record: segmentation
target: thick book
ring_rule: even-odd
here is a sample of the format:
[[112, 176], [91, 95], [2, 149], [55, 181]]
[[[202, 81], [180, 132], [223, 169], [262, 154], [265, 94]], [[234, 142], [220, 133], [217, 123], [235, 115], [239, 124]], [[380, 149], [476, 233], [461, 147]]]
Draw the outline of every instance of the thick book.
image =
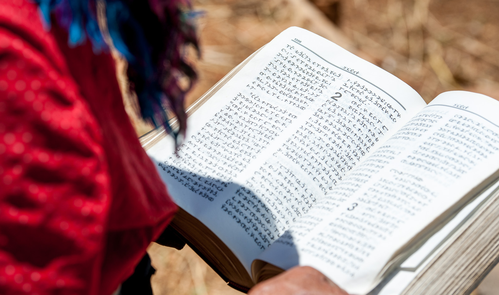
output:
[[159, 132], [150, 133], [141, 139], [180, 210], [172, 224], [198, 254], [235, 288], [245, 291], [257, 283], [298, 265], [314, 266], [350, 294], [464, 294], [471, 291], [497, 261], [499, 244], [498, 191], [499, 159], [499, 102], [481, 94], [459, 91], [441, 93], [427, 105], [417, 92], [394, 76], [323, 38], [303, 29], [293, 27], [283, 32], [233, 70], [198, 101], [189, 112], [189, 127], [183, 143], [176, 150], [172, 139]]

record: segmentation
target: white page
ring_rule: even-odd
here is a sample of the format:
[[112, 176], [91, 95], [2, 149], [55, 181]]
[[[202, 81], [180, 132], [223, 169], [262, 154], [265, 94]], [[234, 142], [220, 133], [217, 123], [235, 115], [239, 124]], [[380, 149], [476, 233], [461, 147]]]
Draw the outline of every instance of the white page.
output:
[[[178, 205], [205, 224], [231, 249], [249, 271], [251, 262], [299, 216], [303, 215], [314, 201], [322, 196], [365, 154], [374, 149], [382, 134], [389, 134], [426, 104], [415, 91], [395, 77], [324, 39], [300, 28], [290, 28], [268, 44], [230, 81], [189, 118], [189, 127], [186, 139], [179, 152], [180, 159], [174, 158], [172, 139], [166, 138], [147, 151], [157, 164], [158, 170]], [[327, 134], [321, 130], [333, 125], [344, 132], [332, 139], [343, 150], [329, 159], [314, 158], [318, 151], [305, 157], [289, 149], [324, 148], [324, 139], [336, 133], [330, 130]], [[326, 161], [338, 160], [343, 159], [335, 175], [327, 177]], [[358, 158], [351, 154], [352, 143], [363, 144], [357, 148]], [[313, 161], [321, 162], [322, 170], [312, 170]], [[364, 135], [362, 139], [350, 138], [356, 134]], [[327, 186], [315, 180], [325, 178]], [[306, 146], [313, 141], [315, 146]], [[326, 119], [331, 122], [322, 125]]]
[[[497, 165], [490, 165], [499, 161], [498, 148], [499, 120], [495, 115], [499, 107], [498, 102], [486, 96], [465, 92], [448, 92], [438, 97], [365, 161], [355, 168], [326, 199], [346, 198], [345, 203], [333, 212], [322, 210], [324, 201], [317, 203], [307, 216], [296, 223], [297, 229], [292, 228], [258, 258], [285, 269], [298, 265], [310, 265], [320, 270], [348, 292], [356, 294], [364, 294], [370, 291], [378, 281], [378, 274], [397, 250], [410, 241], [412, 237], [423, 229], [482, 181], [497, 171]], [[321, 222], [315, 224], [309, 220], [308, 215], [312, 215]], [[454, 133], [455, 129], [464, 129], [459, 133]]]

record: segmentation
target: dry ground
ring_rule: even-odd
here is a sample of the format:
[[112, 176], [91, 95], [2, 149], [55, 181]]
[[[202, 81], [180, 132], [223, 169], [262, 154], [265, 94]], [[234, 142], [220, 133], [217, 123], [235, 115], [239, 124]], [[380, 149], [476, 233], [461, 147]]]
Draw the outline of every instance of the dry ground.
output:
[[[196, 99], [237, 64], [288, 26], [293, 25], [304, 27], [331, 39], [359, 55], [395, 74], [416, 89], [427, 102], [439, 93], [446, 90], [463, 89], [475, 91], [499, 98], [499, 0], [341, 0], [339, 8], [335, 0], [315, 0], [328, 14], [333, 8], [341, 34], [322, 16], [318, 17], [315, 10], [310, 10], [308, 5], [302, 9], [297, 9], [308, 0], [197, 0], [194, 7], [204, 11], [205, 15], [198, 20], [203, 52], [201, 61], [195, 61], [201, 74], [199, 83], [189, 96], [189, 103]], [[225, 286], [224, 282], [189, 249], [179, 251], [167, 249], [153, 244], [149, 250], [158, 271], [153, 280], [155, 294], [195, 295], [218, 294], [236, 294], [240, 293]], [[478, 292], [483, 295], [499, 294], [496, 284], [499, 280], [499, 270], [495, 270]], [[148, 127], [138, 126], [142, 133]]]

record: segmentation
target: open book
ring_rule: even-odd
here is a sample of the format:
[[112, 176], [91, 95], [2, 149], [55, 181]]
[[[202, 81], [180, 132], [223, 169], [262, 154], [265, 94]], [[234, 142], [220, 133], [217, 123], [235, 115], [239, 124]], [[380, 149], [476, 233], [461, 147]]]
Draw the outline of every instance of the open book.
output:
[[[244, 291], [258, 282], [298, 265], [309, 265], [319, 270], [352, 295], [381, 292], [400, 271], [436, 263], [430, 259], [443, 254], [448, 247], [459, 239], [460, 227], [471, 222], [490, 200], [497, 197], [495, 184], [499, 175], [499, 102], [482, 95], [459, 91], [443, 93], [427, 105], [415, 91], [396, 77], [316, 35], [300, 28], [289, 28], [251, 56], [201, 98], [189, 118], [189, 128], [184, 142], [175, 155], [173, 139], [156, 134], [145, 136], [142, 140], [171, 194], [181, 209], [172, 225], [206, 261], [233, 286]], [[483, 263], [479, 276], [492, 264]], [[412, 284], [420, 272], [404, 283]]]

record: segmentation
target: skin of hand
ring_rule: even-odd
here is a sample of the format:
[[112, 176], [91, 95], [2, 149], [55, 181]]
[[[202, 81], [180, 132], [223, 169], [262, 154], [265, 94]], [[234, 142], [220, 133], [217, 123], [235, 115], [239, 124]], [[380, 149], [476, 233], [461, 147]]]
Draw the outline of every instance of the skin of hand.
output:
[[273, 278], [267, 280], [258, 284], [249, 291], [247, 295], [331, 295], [349, 295], [320, 272], [311, 267], [305, 266], [303, 267], [295, 267]]

